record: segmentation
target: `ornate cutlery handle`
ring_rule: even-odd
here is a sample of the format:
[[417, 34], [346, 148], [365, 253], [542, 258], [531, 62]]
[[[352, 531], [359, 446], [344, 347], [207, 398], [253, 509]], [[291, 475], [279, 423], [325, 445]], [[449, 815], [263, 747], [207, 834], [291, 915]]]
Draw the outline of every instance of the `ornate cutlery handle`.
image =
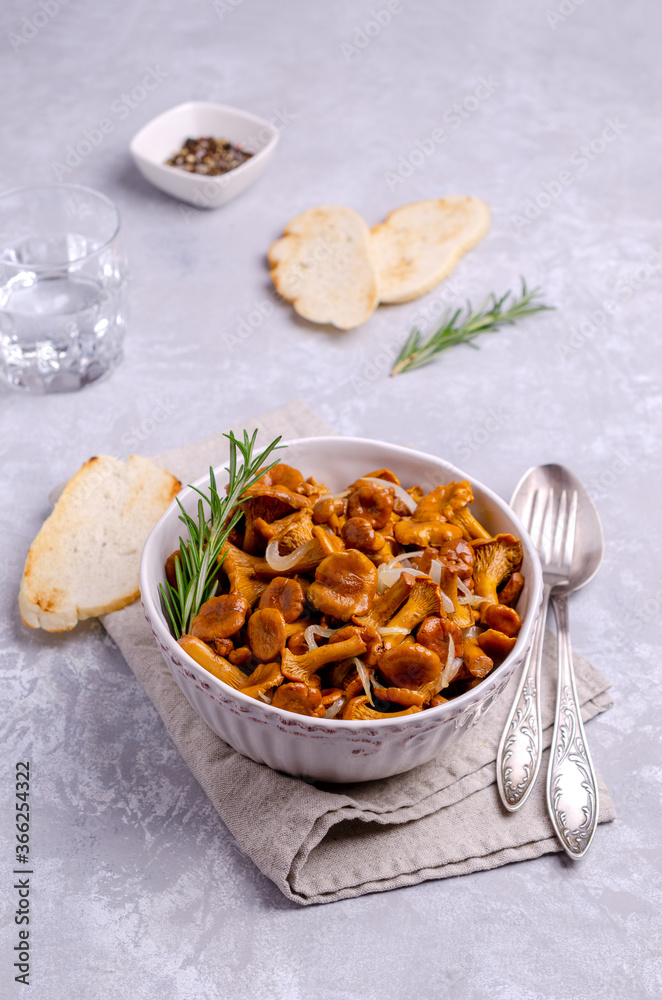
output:
[[596, 829], [598, 813], [598, 794], [597, 781], [585, 737], [580, 708], [577, 697], [569, 629], [566, 596], [551, 597], [557, 623], [558, 641], [558, 675], [557, 702], [547, 781], [547, 804], [554, 828], [566, 852], [573, 858], [580, 858], [586, 853]]
[[541, 664], [550, 587], [546, 585], [544, 589], [542, 603], [531, 646], [527, 655], [518, 689], [502, 736], [497, 755], [497, 784], [502, 802], [509, 811], [514, 811], [522, 805], [532, 790], [540, 765], [542, 750], [542, 734], [540, 688]]

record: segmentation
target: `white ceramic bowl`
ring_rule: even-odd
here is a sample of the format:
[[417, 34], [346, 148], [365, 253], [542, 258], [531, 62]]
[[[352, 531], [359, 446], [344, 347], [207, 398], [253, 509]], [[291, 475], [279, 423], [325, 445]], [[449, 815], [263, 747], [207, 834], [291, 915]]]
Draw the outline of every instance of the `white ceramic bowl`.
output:
[[[131, 155], [143, 176], [158, 188], [175, 197], [201, 208], [218, 208], [240, 193], [257, 180], [268, 164], [278, 142], [278, 132], [272, 124], [248, 112], [227, 106], [206, 102], [187, 102], [165, 112], [153, 119], [136, 134], [130, 144]], [[166, 165], [165, 161], [173, 156], [188, 138], [199, 138], [204, 136], [226, 139], [254, 155], [249, 160], [225, 174], [217, 176], [208, 176], [187, 172], [178, 168]]]
[[[523, 540], [525, 585], [517, 605], [523, 624], [517, 643], [507, 658], [475, 688], [438, 707], [391, 720], [355, 721], [315, 719], [289, 713], [235, 691], [205, 671], [179, 646], [171, 634], [161, 608], [158, 586], [163, 581], [166, 557], [177, 548], [181, 528], [176, 503], [171, 504], [150, 535], [143, 549], [140, 572], [140, 587], [145, 614], [172, 675], [193, 708], [214, 732], [247, 757], [289, 774], [330, 782], [355, 782], [388, 777], [427, 762], [465, 733], [498, 698], [527, 652], [542, 596], [542, 577], [537, 554], [526, 532], [506, 503], [480, 483], [470, 479], [475, 498], [472, 510], [491, 532], [510, 532]], [[277, 457], [339, 492], [358, 477], [376, 468], [390, 467], [407, 487], [419, 483], [426, 491], [449, 481], [469, 478], [457, 468], [439, 458], [397, 446], [359, 438], [325, 437], [294, 440]], [[198, 497], [189, 487], [178, 495], [185, 508], [193, 513]], [[221, 468], [215, 472], [220, 487], [228, 478]], [[196, 482], [199, 487], [209, 482], [206, 475]]]

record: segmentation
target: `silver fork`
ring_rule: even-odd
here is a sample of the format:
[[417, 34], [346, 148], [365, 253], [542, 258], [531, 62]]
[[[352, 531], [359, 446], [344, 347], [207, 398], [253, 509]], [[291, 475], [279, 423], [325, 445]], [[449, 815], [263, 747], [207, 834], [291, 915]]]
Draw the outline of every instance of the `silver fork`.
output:
[[577, 511], [577, 493], [573, 494], [568, 502], [568, 491], [562, 490], [556, 505], [553, 487], [529, 489], [527, 481], [536, 470], [531, 470], [518, 485], [511, 501], [511, 505], [528, 531], [540, 557], [543, 573], [543, 595], [541, 609], [516, 695], [499, 746], [497, 756], [497, 784], [503, 804], [510, 812], [520, 808], [531, 792], [539, 771], [542, 753], [542, 731], [540, 681], [545, 628], [550, 595], [555, 588], [568, 584], [574, 543]]

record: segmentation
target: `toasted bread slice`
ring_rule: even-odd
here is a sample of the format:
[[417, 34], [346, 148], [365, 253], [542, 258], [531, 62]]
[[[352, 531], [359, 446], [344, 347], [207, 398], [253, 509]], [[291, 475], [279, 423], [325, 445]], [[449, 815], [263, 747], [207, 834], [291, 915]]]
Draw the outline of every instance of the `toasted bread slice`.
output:
[[288, 223], [283, 237], [272, 244], [267, 255], [273, 280], [280, 295], [292, 304], [300, 316], [317, 323], [328, 323], [344, 330], [354, 328], [368, 319], [378, 304], [377, 279], [370, 253], [370, 233], [364, 220], [353, 210], [340, 206], [321, 206], [304, 212]]
[[116, 610], [134, 601], [139, 595], [139, 565], [143, 545], [150, 531], [182, 486], [174, 477], [143, 456], [131, 456], [126, 463], [111, 456], [98, 456], [89, 460], [67, 484], [29, 549], [19, 592], [19, 607], [24, 624], [56, 633], [72, 629], [79, 620]]
[[386, 303], [398, 303], [410, 301], [428, 292], [452, 271], [463, 254], [473, 247], [488, 232], [490, 217], [489, 205], [477, 198], [461, 196], [449, 196], [442, 199], [417, 202], [402, 206], [389, 214], [384, 222], [372, 228], [370, 241], [371, 251], [377, 273], [379, 301]]

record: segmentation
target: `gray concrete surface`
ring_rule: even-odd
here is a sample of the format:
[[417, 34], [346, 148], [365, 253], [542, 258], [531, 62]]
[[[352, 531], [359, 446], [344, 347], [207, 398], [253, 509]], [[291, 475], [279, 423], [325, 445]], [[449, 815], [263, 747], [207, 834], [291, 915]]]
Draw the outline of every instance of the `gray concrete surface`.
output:
[[[647, 1], [402, 2], [379, 33], [369, 21], [387, 4], [252, 1], [25, 2], [3, 4], [0, 187], [54, 179], [54, 166], [101, 118], [111, 116], [116, 128], [65, 179], [104, 190], [120, 207], [131, 270], [131, 316], [124, 363], [108, 381], [77, 394], [43, 398], [0, 392], [2, 586], [1, 995], [23, 996], [11, 969], [16, 899], [11, 880], [14, 762], [28, 758], [32, 766], [32, 996], [60, 1000], [108, 998], [346, 1000], [440, 996], [456, 1000], [575, 1000], [662, 996], [660, 793], [659, 525], [661, 239], [659, 7]], [[416, 446], [448, 457], [507, 497], [526, 467], [546, 460], [566, 463], [590, 486], [603, 518], [607, 543], [603, 570], [571, 607], [574, 643], [612, 678], [616, 707], [588, 727], [592, 752], [614, 795], [619, 819], [599, 830], [588, 857], [576, 866], [558, 857], [303, 911], [285, 901], [242, 855], [174, 750], [155, 711], [97, 622], [62, 637], [29, 632], [20, 623], [15, 598], [26, 550], [48, 509], [47, 493], [95, 452], [156, 454], [295, 398], [301, 397], [340, 431]], [[398, 204], [453, 192], [479, 195], [493, 206], [492, 232], [456, 270], [446, 294], [450, 302], [512, 288], [523, 274], [558, 310], [482, 340], [479, 352], [459, 347], [423, 371], [389, 380], [385, 363], [423, 308], [434, 308], [443, 289], [416, 303], [380, 309], [362, 328], [345, 334], [312, 327], [272, 300], [264, 253], [290, 217], [316, 203], [348, 203], [373, 224]], [[282, 140], [269, 171], [255, 187], [220, 211], [190, 215], [139, 177], [127, 154], [130, 137], [155, 114], [192, 97], [229, 103], [278, 121]], [[224, 340], [262, 304], [265, 317], [232, 351]], [[123, 100], [154, 67], [162, 82], [129, 108]], [[427, 141], [439, 127], [447, 138]]]

